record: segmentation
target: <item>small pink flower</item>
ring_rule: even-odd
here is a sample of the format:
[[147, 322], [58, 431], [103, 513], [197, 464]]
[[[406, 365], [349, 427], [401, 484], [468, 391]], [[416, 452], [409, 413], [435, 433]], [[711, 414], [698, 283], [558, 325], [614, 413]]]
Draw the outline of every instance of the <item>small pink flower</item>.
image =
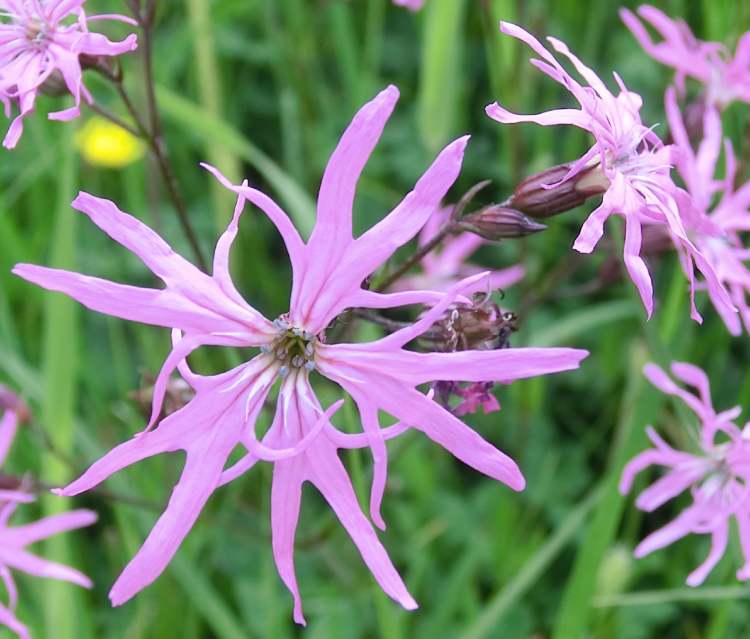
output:
[[49, 114], [49, 119], [67, 121], [78, 117], [81, 97], [90, 102], [91, 97], [82, 82], [81, 55], [98, 56], [114, 56], [134, 50], [136, 46], [136, 36], [132, 34], [121, 42], [112, 42], [101, 34], [89, 32], [88, 22], [97, 19], [113, 19], [133, 23], [132, 19], [118, 15], [86, 16], [83, 9], [84, 0], [0, 0], [0, 101], [4, 103], [6, 117], [11, 117], [11, 103], [17, 103], [20, 113], [13, 121], [3, 143], [5, 147], [10, 149], [15, 147], [23, 131], [23, 119], [34, 110], [36, 98], [42, 86], [53, 74], [58, 73], [74, 100], [74, 106], [66, 110]]
[[620, 9], [621, 18], [647, 53], [657, 61], [675, 69], [677, 86], [683, 95], [685, 91], [685, 77], [691, 77], [704, 84], [707, 104], [723, 108], [736, 99], [750, 104], [750, 30], [739, 39], [733, 59], [721, 43], [699, 41], [683, 20], [673, 20], [660, 10], [648, 5], [643, 5], [636, 10], [640, 17], [654, 28], [663, 40], [655, 43], [646, 28], [633, 13], [626, 9]]
[[[676, 155], [676, 167], [686, 185], [690, 197], [681, 202], [681, 209], [687, 213], [683, 216], [688, 233], [694, 243], [710, 264], [718, 279], [729, 292], [731, 299], [740, 314], [726, 304], [714, 287], [701, 284], [701, 288], [707, 288], [710, 299], [731, 333], [738, 336], [742, 331], [741, 318], [750, 333], [750, 310], [746, 298], [750, 290], [750, 270], [746, 265], [750, 252], [743, 244], [742, 234], [750, 230], [750, 182], [735, 191], [736, 161], [730, 141], [725, 142], [726, 169], [724, 180], [717, 180], [715, 176], [721, 148], [721, 119], [715, 108], [709, 107], [704, 111], [703, 138], [697, 150], [693, 150], [676, 98], [674, 89], [670, 88], [666, 95], [666, 111], [671, 133], [679, 151]], [[721, 197], [713, 206], [714, 196], [721, 192]]]
[[[394, 283], [391, 290], [396, 291], [414, 289], [425, 289], [439, 291], [447, 291], [460, 280], [484, 272], [484, 268], [466, 262], [481, 246], [488, 243], [476, 234], [467, 232], [447, 237], [442, 246], [428, 253], [421, 261], [422, 273], [406, 276]], [[524, 275], [524, 269], [520, 264], [511, 267], [491, 272], [486, 282], [480, 285], [486, 286], [486, 290], [476, 292], [487, 292], [506, 288], [520, 281]], [[442, 207], [431, 215], [419, 235], [419, 245], [423, 246], [433, 238], [447, 221], [452, 211], [452, 207]]]
[[[35, 499], [22, 489], [18, 490], [0, 490], [0, 577], [8, 594], [8, 605], [0, 604], [0, 624], [7, 627], [22, 639], [31, 639], [28, 630], [15, 616], [18, 594], [10, 569], [18, 570], [34, 576], [64, 580], [88, 588], [92, 585], [89, 579], [78, 571], [61, 564], [43, 559], [25, 550], [28, 545], [63, 532], [91, 525], [98, 519], [93, 511], [79, 510], [51, 516], [32, 523], [14, 527], [7, 524], [19, 504], [31, 502]], [[0, 420], [0, 465], [4, 462], [18, 426], [19, 416], [9, 400], [18, 400], [11, 394], [0, 386], [0, 411], [4, 411]]]
[[[525, 42], [542, 58], [531, 61], [538, 69], [565, 87], [580, 104], [580, 109], [558, 109], [535, 115], [518, 115], [510, 112], [495, 103], [486, 107], [487, 115], [502, 123], [532, 122], [542, 125], [572, 125], [587, 131], [594, 137], [595, 143], [570, 169], [560, 182], [567, 180], [598, 165], [601, 169], [597, 178], [606, 186], [602, 203], [586, 220], [573, 247], [583, 253], [590, 253], [603, 235], [605, 221], [613, 214], [623, 216], [625, 224], [624, 261], [629, 274], [637, 288], [649, 316], [653, 310], [653, 287], [647, 267], [640, 255], [642, 240], [642, 225], [659, 224], [668, 228], [693, 287], [695, 264], [719, 299], [732, 309], [732, 302], [706, 259], [689, 238], [676, 200], [681, 192], [670, 177], [674, 148], [663, 144], [650, 128], [644, 125], [640, 120], [641, 97], [627, 89], [618, 75], [613, 74], [621, 92], [614, 96], [596, 74], [571, 53], [564, 43], [552, 37], [547, 38], [554, 50], [567, 58], [586, 83], [581, 84], [562, 67], [555, 57], [527, 32], [515, 25], [503, 21], [501, 31]], [[698, 322], [701, 318], [694, 309], [691, 315]]]
[[742, 580], [750, 578], [750, 454], [750, 423], [741, 431], [733, 422], [741, 412], [739, 406], [717, 414], [711, 403], [709, 382], [704, 372], [691, 364], [675, 362], [670, 368], [677, 379], [698, 391], [697, 395], [675, 384], [663, 370], [654, 364], [647, 364], [644, 371], [648, 379], [663, 392], [680, 397], [700, 419], [699, 453], [695, 454], [675, 450], [662, 440], [650, 426], [647, 431], [654, 447], [639, 454], [626, 465], [620, 484], [620, 493], [628, 493], [637, 474], [654, 464], [668, 469], [667, 473], [642, 492], [636, 500], [636, 507], [649, 513], [689, 489], [693, 502], [668, 524], [647, 536], [635, 549], [635, 556], [641, 558], [690, 534], [711, 534], [711, 550], [705, 561], [687, 577], [687, 585], [697, 586], [702, 583], [724, 554], [727, 545], [730, 519], [736, 518], [745, 562], [736, 577]]
[[412, 11], [417, 11], [423, 8], [425, 0], [393, 0], [393, 4], [407, 8]]
[[[339, 448], [370, 447], [374, 463], [369, 515], [380, 528], [386, 526], [379, 511], [387, 477], [387, 440], [409, 427], [420, 431], [470, 466], [520, 491], [525, 481], [515, 462], [416, 387], [436, 380], [491, 381], [500, 376], [506, 381], [577, 368], [585, 350], [520, 348], [497, 351], [422, 354], [403, 348], [427, 329], [464, 290], [473, 287], [484, 274], [460, 283], [448, 294], [432, 291], [406, 291], [382, 294], [362, 289], [362, 283], [420, 230], [458, 176], [468, 137], [449, 143], [401, 203], [388, 216], [360, 236], [352, 237], [352, 209], [358, 179], [398, 99], [398, 89], [389, 86], [357, 113], [330, 158], [319, 190], [316, 225], [308, 241], [302, 239], [286, 214], [269, 197], [245, 184], [234, 186], [210, 166], [221, 183], [239, 195], [233, 219], [215, 249], [213, 275], [205, 274], [178, 255], [152, 230], [111, 203], [82, 193], [73, 204], [118, 242], [136, 254], [166, 285], [162, 290], [132, 287], [70, 272], [19, 264], [13, 272], [46, 288], [64, 292], [94, 310], [131, 320], [173, 328], [174, 346], [155, 384], [153, 417], [145, 432], [113, 449], [60, 493], [68, 496], [87, 490], [121, 469], [156, 454], [186, 450], [185, 468], [167, 507], [143, 545], [113, 586], [110, 596], [115, 606], [124, 603], [160, 575], [197, 519], [209, 496], [220, 486], [240, 476], [260, 460], [274, 463], [271, 503], [272, 548], [279, 574], [294, 597], [294, 620], [305, 623], [292, 557], [303, 483], [310, 481], [329, 503], [384, 591], [409, 610], [417, 606], [359, 505], [350, 480], [337, 452]], [[290, 311], [272, 321], [247, 304], [233, 285], [229, 271], [229, 253], [246, 200], [252, 202], [272, 220], [284, 240], [294, 270]], [[374, 342], [327, 344], [326, 328], [340, 313], [352, 307], [387, 308], [410, 304], [433, 305], [416, 323]], [[247, 363], [210, 378], [193, 374], [184, 360], [193, 349], [205, 344], [259, 348], [259, 353]], [[312, 388], [310, 377], [314, 371], [334, 382], [353, 398], [362, 419], [363, 434], [344, 434], [329, 422], [341, 400], [324, 411]], [[154, 427], [169, 375], [176, 366], [196, 391], [195, 399]], [[274, 385], [281, 380], [273, 423], [260, 442], [255, 434], [255, 421]], [[230, 454], [238, 445], [247, 450], [243, 458], [225, 469]], [[380, 426], [380, 410], [400, 421], [388, 429]]]

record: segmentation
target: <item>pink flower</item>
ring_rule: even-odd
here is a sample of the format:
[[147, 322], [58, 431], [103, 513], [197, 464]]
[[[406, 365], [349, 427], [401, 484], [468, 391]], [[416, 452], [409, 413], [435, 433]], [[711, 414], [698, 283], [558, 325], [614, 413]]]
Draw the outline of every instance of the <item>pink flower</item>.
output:
[[707, 104], [723, 108], [733, 101], [738, 100], [750, 103], [750, 30], [740, 38], [733, 59], [722, 44], [697, 40], [684, 20], [673, 20], [655, 7], [644, 5], [638, 8], [637, 13], [656, 30], [663, 40], [657, 43], [652, 40], [648, 31], [633, 13], [626, 9], [620, 9], [621, 18], [647, 53], [657, 61], [676, 70], [676, 83], [681, 93], [685, 92], [684, 81], [686, 77], [691, 77], [704, 84]]
[[5, 147], [10, 149], [15, 147], [23, 131], [23, 119], [34, 110], [36, 98], [43, 84], [55, 74], [59, 74], [67, 89], [74, 98], [74, 107], [49, 114], [50, 119], [67, 121], [78, 117], [81, 95], [90, 103], [91, 97], [82, 82], [81, 55], [94, 56], [114, 56], [134, 50], [136, 46], [136, 36], [132, 34], [121, 42], [112, 42], [101, 34], [89, 32], [88, 21], [98, 19], [114, 19], [134, 23], [130, 18], [118, 15], [86, 16], [83, 9], [84, 0], [0, 0], [0, 26], [0, 100], [4, 103], [6, 117], [11, 117], [11, 103], [17, 103], [20, 113], [13, 121], [3, 143]]
[[393, 4], [400, 6], [405, 7], [412, 11], [418, 11], [423, 7], [425, 0], [393, 0]]
[[[484, 269], [466, 262], [486, 241], [474, 233], [466, 232], [448, 237], [441, 247], [430, 252], [421, 261], [422, 273], [403, 277], [392, 286], [393, 291], [416, 289], [426, 289], [440, 291], [446, 291], [461, 279], [481, 273]], [[520, 281], [524, 275], [524, 269], [520, 264], [505, 269], [493, 271], [486, 282], [486, 292], [506, 288]], [[435, 236], [446, 222], [452, 211], [452, 207], [442, 207], [431, 215], [419, 235], [419, 245], [423, 246]]]
[[630, 491], [635, 475], [653, 465], [664, 466], [668, 472], [639, 495], [635, 506], [649, 513], [690, 488], [692, 503], [668, 524], [647, 536], [635, 549], [635, 556], [641, 558], [690, 534], [711, 534], [711, 550], [705, 561], [687, 577], [687, 585], [697, 586], [702, 583], [724, 554], [727, 544], [730, 518], [736, 518], [745, 562], [736, 577], [742, 580], [750, 579], [750, 502], [748, 498], [750, 475], [750, 423], [742, 431], [732, 422], [740, 413], [739, 406], [717, 414], [711, 403], [709, 382], [704, 372], [691, 364], [675, 362], [670, 368], [677, 379], [698, 391], [697, 395], [675, 384], [662, 369], [653, 364], [647, 364], [643, 371], [655, 386], [664, 392], [681, 398], [699, 418], [701, 425], [698, 439], [700, 451], [696, 454], [675, 450], [662, 440], [651, 427], [646, 430], [655, 447], [639, 454], [625, 466], [619, 489], [624, 494]]
[[[388, 87], [360, 110], [343, 135], [326, 168], [318, 196], [316, 226], [305, 243], [285, 213], [268, 197], [247, 185], [233, 186], [213, 168], [208, 169], [239, 196], [233, 219], [215, 249], [213, 275], [204, 274], [178, 255], [152, 230], [106, 201], [82, 193], [73, 204], [118, 242], [135, 253], [167, 286], [163, 289], [136, 288], [74, 273], [28, 265], [17, 265], [14, 273], [47, 288], [64, 292], [97, 311], [135, 321], [173, 328], [174, 347], [156, 381], [154, 415], [146, 431], [108, 453], [60, 494], [72, 495], [88, 489], [122, 468], [159, 453], [186, 450], [185, 468], [167, 507], [144, 544], [113, 586], [110, 596], [115, 605], [122, 604], [160, 575], [216, 488], [242, 475], [259, 460], [274, 462], [271, 508], [272, 546], [279, 574], [293, 595], [295, 621], [305, 623], [292, 558], [303, 482], [309, 481], [321, 492], [351, 537], [382, 589], [409, 610], [417, 607], [360, 506], [336, 449], [369, 446], [375, 459], [369, 512], [380, 529], [385, 526], [379, 510], [386, 482], [387, 440], [411, 425], [470, 466], [519, 490], [525, 483], [516, 463], [415, 387], [436, 380], [491, 381], [499, 375], [510, 380], [576, 368], [587, 352], [569, 349], [510, 349], [496, 351], [426, 354], [405, 350], [404, 346], [428, 329], [458, 295], [484, 275], [462, 282], [448, 294], [423, 290], [382, 294], [362, 289], [362, 283], [423, 226], [459, 174], [467, 137], [449, 144], [399, 205], [380, 222], [355, 239], [352, 234], [352, 208], [358, 178], [399, 97], [396, 87]], [[263, 210], [276, 226], [284, 241], [294, 270], [290, 312], [271, 321], [246, 303], [232, 284], [228, 267], [230, 247], [246, 200]], [[371, 343], [326, 344], [326, 327], [347, 308], [382, 308], [426, 303], [435, 304], [417, 323]], [[313, 370], [336, 383], [353, 398], [361, 414], [363, 434], [340, 433], [328, 420], [341, 401], [324, 412], [310, 384]], [[261, 352], [250, 361], [220, 375], [206, 377], [193, 374], [184, 359], [193, 349], [205, 344], [259, 348]], [[196, 391], [195, 399], [150, 430], [156, 420], [168, 376], [175, 365]], [[274, 421], [260, 442], [255, 436], [255, 421], [277, 379], [281, 382]], [[380, 409], [401, 421], [394, 427], [380, 428]], [[230, 467], [224, 467], [236, 446], [245, 447], [247, 454]]]
[[[27, 546], [57, 534], [93, 524], [98, 518], [93, 511], [79, 510], [51, 516], [32, 523], [14, 527], [7, 525], [18, 504], [34, 501], [33, 497], [22, 490], [22, 485], [20, 490], [0, 490], [0, 577], [8, 594], [8, 606], [0, 604], [0, 624], [7, 627], [22, 639], [31, 639], [28, 630], [15, 616], [18, 594], [10, 569], [19, 570], [31, 575], [68, 581], [88, 588], [92, 585], [89, 579], [78, 571], [61, 564], [43, 559], [26, 550]], [[5, 411], [0, 420], [0, 465], [4, 462], [17, 429], [19, 416], [9, 400], [19, 401], [11, 394], [0, 386], [0, 409]]]
[[[684, 197], [680, 208], [687, 213], [683, 216], [688, 233], [695, 245], [706, 258], [719, 280], [728, 291], [735, 307], [739, 309], [740, 315], [720, 297], [712, 286], [706, 287], [711, 301], [733, 335], [739, 335], [742, 331], [740, 316], [750, 333], [750, 310], [747, 303], [747, 296], [750, 291], [750, 271], [744, 263], [750, 258], [750, 250], [743, 245], [742, 234], [750, 229], [750, 182], [735, 191], [736, 162], [731, 143], [725, 142], [726, 168], [724, 180], [714, 179], [721, 148], [721, 118], [714, 107], [705, 109], [703, 120], [704, 136], [697, 150], [693, 150], [676, 98], [674, 89], [670, 88], [666, 95], [666, 110], [671, 134], [680, 151], [676, 156], [676, 167], [686, 185], [690, 197]], [[712, 206], [715, 194], [722, 192], [720, 200]]]
[[[649, 316], [653, 309], [653, 287], [647, 267], [640, 255], [643, 224], [662, 224], [668, 228], [690, 279], [692, 289], [694, 285], [693, 264], [697, 266], [715, 295], [731, 308], [732, 304], [706, 259], [688, 237], [676, 199], [680, 192], [670, 177], [674, 149], [663, 144], [650, 128], [644, 125], [640, 120], [641, 97], [627, 89], [618, 75], [613, 74], [621, 92], [614, 96], [595, 73], [572, 54], [564, 43], [552, 37], [548, 38], [554, 50], [566, 57], [585, 81], [583, 86], [564, 69], [556, 59], [539, 41], [516, 25], [502, 22], [501, 31], [525, 42], [543, 59], [531, 60], [533, 65], [569, 90], [579, 103], [580, 109], [558, 109], [535, 115], [518, 115], [510, 112], [495, 103], [486, 107], [487, 115], [502, 123], [532, 122], [542, 125], [571, 125], [589, 131], [596, 142], [572, 167], [561, 183], [598, 164], [602, 169], [595, 178], [606, 185], [602, 203], [586, 220], [573, 247], [583, 253], [590, 253], [603, 235], [605, 221], [613, 214], [623, 216], [625, 224], [624, 259], [629, 275], [637, 288]], [[692, 317], [700, 322], [700, 317], [693, 308]]]

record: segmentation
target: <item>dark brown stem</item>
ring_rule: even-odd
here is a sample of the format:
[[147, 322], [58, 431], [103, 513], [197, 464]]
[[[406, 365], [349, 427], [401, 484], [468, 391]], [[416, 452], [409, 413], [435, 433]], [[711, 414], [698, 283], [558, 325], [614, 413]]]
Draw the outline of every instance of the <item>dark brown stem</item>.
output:
[[358, 308], [352, 310], [352, 314], [356, 317], [369, 321], [382, 327], [392, 332], [394, 332], [412, 324], [409, 322], [404, 322], [388, 318], [374, 311], [367, 309]]
[[426, 243], [420, 247], [397, 269], [392, 273], [386, 277], [384, 281], [378, 286], [377, 292], [382, 292], [386, 290], [395, 282], [406, 273], [415, 265], [421, 261], [424, 257], [441, 244], [444, 239], [455, 230], [455, 225], [449, 222], [432, 238]]
[[175, 206], [180, 224], [191, 248], [199, 267], [208, 273], [208, 265], [190, 220], [187, 206], [183, 197], [163, 139], [160, 119], [156, 96], [153, 68], [153, 32], [156, 10], [156, 0], [148, 0], [142, 9], [140, 0], [128, 0], [128, 5], [142, 32], [140, 47], [143, 59], [146, 94], [147, 122], [144, 121], [125, 88], [119, 67], [114, 69], [105, 64], [95, 64], [94, 68], [112, 82], [128, 113], [136, 126], [132, 128], [99, 107], [91, 106], [95, 111], [146, 141], [155, 160], [169, 196]]
[[461, 198], [455, 206], [449, 219], [436, 235], [422, 246], [418, 247], [416, 251], [395, 271], [388, 276], [380, 284], [376, 290], [378, 292], [383, 292], [433, 250], [442, 243], [445, 238], [459, 229], [457, 223], [462, 216], [464, 211], [476, 194], [490, 184], [490, 180], [485, 180], [471, 187]]
[[148, 140], [168, 192], [175, 206], [181, 226], [190, 244], [198, 264], [204, 271], [208, 272], [208, 265], [190, 221], [187, 207], [179, 189], [176, 176], [168, 157], [167, 149], [162, 136], [161, 122], [157, 103], [153, 69], [153, 31], [157, 4], [156, 0], [147, 0], [145, 7], [136, 17], [139, 21], [142, 28], [142, 38], [141, 47], [143, 59], [146, 90], [146, 102], [149, 126], [149, 135]]
[[117, 126], [127, 131], [135, 137], [142, 137], [139, 131], [111, 112], [110, 111], [94, 102], [88, 105], [91, 109], [105, 119], [113, 123]]

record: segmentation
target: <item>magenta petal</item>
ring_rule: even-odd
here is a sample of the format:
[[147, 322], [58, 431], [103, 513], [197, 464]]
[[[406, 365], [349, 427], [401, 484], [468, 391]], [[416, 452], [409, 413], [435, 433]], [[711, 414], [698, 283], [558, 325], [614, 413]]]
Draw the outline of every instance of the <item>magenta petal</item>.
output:
[[16, 433], [18, 422], [18, 418], [15, 412], [7, 409], [0, 420], [0, 466], [3, 463], [12, 444]]
[[351, 363], [359, 368], [387, 374], [415, 385], [439, 380], [474, 382], [523, 379], [553, 373], [577, 369], [581, 361], [589, 355], [588, 351], [568, 348], [514, 348], [489, 351], [462, 351], [451, 353], [420, 353], [409, 351], [370, 350], [370, 344], [357, 345], [336, 345], [327, 348], [331, 358]]
[[3, 533], [3, 537], [11, 544], [26, 545], [45, 539], [60, 533], [91, 525], [97, 521], [97, 513], [87, 510], [76, 510], [50, 516], [34, 522], [8, 529]]
[[171, 415], [161, 423], [157, 429], [138, 435], [132, 439], [117, 446], [89, 467], [82, 476], [65, 487], [54, 491], [57, 495], [66, 496], [73, 496], [85, 491], [99, 484], [115, 473], [137, 462], [152, 456], [166, 452], [171, 452], [183, 449], [190, 435], [190, 430], [197, 426], [190, 419], [189, 405]]
[[356, 187], [360, 175], [378, 141], [399, 97], [399, 93], [396, 87], [391, 85], [379, 93], [376, 97], [361, 108], [343, 134], [336, 148], [330, 158], [322, 179], [318, 199], [318, 213], [315, 227], [310, 239], [310, 245], [322, 250], [328, 246], [337, 254], [352, 240], [352, 212]]
[[237, 435], [226, 427], [223, 432], [218, 428], [203, 439], [196, 440], [187, 452], [186, 462], [180, 480], [174, 489], [166, 509], [154, 526], [143, 545], [120, 575], [110, 591], [110, 599], [113, 606], [120, 606], [152, 582], [161, 574], [196, 521], [209, 497], [217, 486], [226, 459], [236, 444]]
[[0, 605], [0, 625], [5, 626], [16, 634], [21, 639], [32, 639], [26, 626], [21, 623], [10, 610], [1, 604]]
[[395, 388], [388, 389], [379, 383], [383, 397], [381, 403], [383, 409], [405, 422], [410, 423], [467, 465], [507, 485], [517, 492], [525, 488], [525, 480], [519, 468], [513, 460], [486, 441], [477, 433], [434, 401], [411, 389], [407, 389], [399, 391]]
[[351, 259], [364, 275], [368, 275], [381, 265], [400, 247], [417, 235], [433, 213], [439, 207], [442, 200], [459, 175], [469, 136], [464, 136], [447, 145], [421, 177], [413, 189], [392, 212], [356, 240]]
[[33, 554], [19, 548], [0, 548], [0, 563], [34, 576], [71, 582], [89, 589], [92, 585], [90, 579], [78, 571], [58, 563], [40, 558]]
[[700, 513], [696, 506], [691, 506], [678, 515], [674, 520], [649, 535], [639, 543], [634, 552], [635, 556], [641, 558], [657, 550], [662, 548], [691, 533], [692, 529], [694, 523], [700, 515]]
[[724, 523], [715, 529], [712, 533], [711, 547], [708, 555], [705, 561], [687, 577], [686, 582], [688, 586], [695, 587], [701, 585], [712, 570], [723, 556], [727, 547], [728, 537], [728, 526]]
[[366, 564], [379, 584], [387, 594], [409, 611], [418, 607], [389, 558], [387, 552], [378, 539], [374, 528], [361, 511], [349, 477], [334, 448], [328, 443], [322, 440], [315, 448], [315, 462], [308, 464], [307, 477], [318, 489], [330, 505], [358, 548]]
[[13, 269], [14, 274], [49, 290], [61, 292], [71, 297], [92, 310], [128, 320], [172, 328], [176, 327], [188, 332], [208, 332], [231, 329], [247, 331], [249, 327], [219, 315], [208, 309], [195, 304], [181, 295], [169, 290], [143, 288], [120, 284], [64, 270], [47, 268], [29, 264], [18, 264]]
[[287, 461], [279, 462], [274, 465], [271, 499], [271, 518], [273, 554], [279, 575], [291, 593], [294, 601], [294, 619], [297, 624], [306, 625], [294, 566], [294, 543], [300, 508], [302, 483], [305, 481], [304, 470], [305, 463], [301, 457]]

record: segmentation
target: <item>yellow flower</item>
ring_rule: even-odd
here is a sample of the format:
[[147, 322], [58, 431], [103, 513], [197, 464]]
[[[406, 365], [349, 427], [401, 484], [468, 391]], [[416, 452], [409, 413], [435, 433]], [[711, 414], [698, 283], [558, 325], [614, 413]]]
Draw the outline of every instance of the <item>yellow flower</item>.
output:
[[144, 155], [145, 147], [143, 142], [124, 129], [109, 121], [99, 116], [94, 116], [87, 121], [76, 134], [75, 142], [84, 159], [92, 165], [110, 168], [122, 168], [140, 159]]

